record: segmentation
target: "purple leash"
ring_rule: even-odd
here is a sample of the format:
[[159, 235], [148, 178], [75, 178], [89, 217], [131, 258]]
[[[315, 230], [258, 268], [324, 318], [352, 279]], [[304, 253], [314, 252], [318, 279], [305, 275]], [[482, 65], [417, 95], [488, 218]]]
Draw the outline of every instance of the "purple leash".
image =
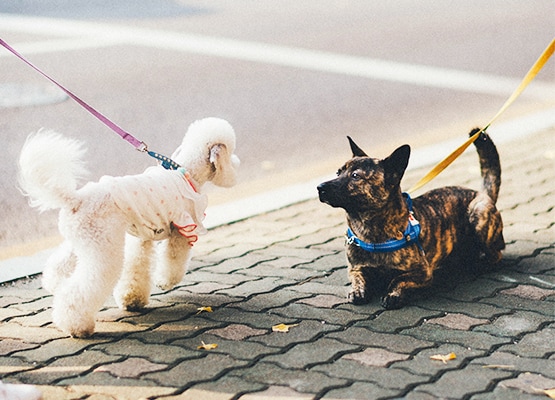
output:
[[17, 57], [40, 74], [62, 90], [71, 98], [122, 138], [123, 139], [132, 145], [138, 150], [142, 152], [146, 152], [151, 156], [159, 160], [166, 169], [176, 169], [180, 167], [179, 165], [169, 158], [154, 152], [148, 150], [147, 145], [119, 126], [63, 86], [38, 68], [29, 61], [4, 41], [0, 37], [0, 44]]

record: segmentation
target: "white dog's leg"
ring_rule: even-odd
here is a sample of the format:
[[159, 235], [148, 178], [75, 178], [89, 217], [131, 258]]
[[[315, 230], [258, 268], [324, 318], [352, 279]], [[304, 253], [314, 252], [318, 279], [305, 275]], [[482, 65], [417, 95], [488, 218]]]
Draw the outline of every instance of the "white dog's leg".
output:
[[150, 268], [153, 250], [153, 242], [149, 240], [145, 241], [132, 235], [126, 235], [124, 267], [119, 281], [114, 291], [114, 297], [116, 302], [121, 309], [130, 310], [135, 310], [143, 308], [147, 305], [151, 289]]
[[77, 258], [73, 252], [69, 241], [64, 241], [48, 259], [43, 272], [42, 284], [45, 289], [51, 293], [55, 293], [57, 287], [65, 280], [69, 278], [74, 271], [77, 262]]
[[74, 273], [63, 284], [59, 286], [54, 294], [53, 309], [53, 321], [60, 329], [74, 337], [88, 337], [94, 332], [95, 316], [113, 290], [120, 276], [123, 263], [124, 251], [124, 232], [123, 224], [115, 219], [104, 219], [98, 218], [94, 226], [80, 227], [73, 238], [73, 248], [78, 261]]
[[158, 262], [155, 273], [155, 282], [158, 287], [164, 290], [168, 290], [172, 288], [182, 280], [187, 268], [191, 255], [191, 247], [189, 243], [189, 239], [175, 232], [168, 239], [159, 244], [158, 249]]

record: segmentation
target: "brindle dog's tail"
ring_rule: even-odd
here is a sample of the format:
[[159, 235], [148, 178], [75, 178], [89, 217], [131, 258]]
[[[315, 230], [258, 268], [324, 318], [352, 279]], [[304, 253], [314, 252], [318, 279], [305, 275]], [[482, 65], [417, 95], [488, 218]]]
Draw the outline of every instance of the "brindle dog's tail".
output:
[[[482, 132], [478, 138], [474, 142], [479, 158], [481, 173], [483, 180], [483, 189], [493, 201], [495, 204], [498, 198], [498, 195], [501, 182], [501, 169], [499, 155], [495, 146], [489, 135], [484, 132]], [[471, 131], [469, 135], [472, 136], [480, 130], [476, 128]]]

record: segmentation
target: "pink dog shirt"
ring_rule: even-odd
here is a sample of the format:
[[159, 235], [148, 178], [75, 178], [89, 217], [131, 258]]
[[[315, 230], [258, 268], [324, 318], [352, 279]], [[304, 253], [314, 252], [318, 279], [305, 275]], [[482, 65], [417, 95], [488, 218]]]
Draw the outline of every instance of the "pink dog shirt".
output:
[[159, 240], [169, 238], [172, 225], [184, 236], [188, 238], [191, 245], [198, 239], [198, 235], [207, 233], [202, 223], [207, 205], [207, 196], [196, 191], [183, 168], [176, 170], [167, 170], [159, 166], [147, 168], [143, 174], [118, 177], [105, 176], [100, 179], [101, 183], [106, 184], [116, 205], [126, 214], [129, 224], [128, 233], [144, 239]]

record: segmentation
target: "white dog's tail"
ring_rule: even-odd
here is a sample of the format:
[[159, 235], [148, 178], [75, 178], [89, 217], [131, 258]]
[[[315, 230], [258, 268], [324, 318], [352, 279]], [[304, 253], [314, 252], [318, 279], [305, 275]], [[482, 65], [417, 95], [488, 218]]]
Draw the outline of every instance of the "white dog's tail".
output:
[[22, 150], [19, 161], [19, 183], [24, 195], [29, 196], [29, 204], [34, 207], [39, 207], [40, 211], [65, 207], [76, 207], [79, 201], [76, 196], [77, 182], [88, 174], [82, 159], [86, 151], [79, 141], [68, 138], [52, 131], [41, 130], [27, 138]]

